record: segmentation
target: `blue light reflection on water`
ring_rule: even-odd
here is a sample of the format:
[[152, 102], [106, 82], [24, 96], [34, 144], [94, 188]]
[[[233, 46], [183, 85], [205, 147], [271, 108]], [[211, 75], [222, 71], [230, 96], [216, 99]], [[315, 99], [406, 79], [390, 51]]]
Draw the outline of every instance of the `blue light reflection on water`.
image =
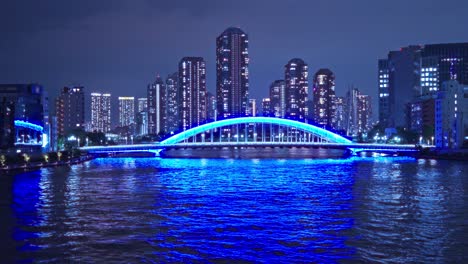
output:
[[[439, 219], [430, 212], [451, 214], [447, 206], [456, 207], [451, 211], [462, 212], [466, 203], [466, 178], [440, 184], [441, 170], [436, 162], [401, 158], [374, 157], [343, 159], [273, 159], [100, 159], [66, 169], [48, 169], [14, 176], [12, 209], [15, 219], [13, 239], [17, 245], [16, 259], [90, 261], [97, 259], [135, 261], [186, 262], [208, 260], [236, 260], [272, 262], [334, 262], [345, 259], [367, 261], [387, 260], [396, 261], [425, 259], [416, 252], [428, 252], [436, 247], [443, 248], [450, 244], [461, 247], [456, 235], [431, 242], [418, 235], [426, 235], [432, 230], [447, 232], [446, 218]], [[455, 197], [433, 194], [433, 188], [445, 187], [454, 192]], [[458, 166], [450, 172], [456, 175], [466, 173], [466, 166]], [[442, 248], [434, 258], [425, 260], [445, 260]], [[401, 242], [409, 249], [406, 255], [397, 243]], [[457, 232], [467, 231], [459, 225], [454, 227]], [[447, 250], [454, 251], [450, 245]]]

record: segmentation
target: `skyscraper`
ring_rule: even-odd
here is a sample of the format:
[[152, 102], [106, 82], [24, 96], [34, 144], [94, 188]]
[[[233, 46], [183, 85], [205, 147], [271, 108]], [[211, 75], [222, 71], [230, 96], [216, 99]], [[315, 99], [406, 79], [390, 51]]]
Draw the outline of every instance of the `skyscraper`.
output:
[[346, 101], [344, 97], [339, 96], [335, 98], [335, 124], [334, 128], [337, 130], [346, 131], [347, 126], [346, 125], [348, 114], [347, 108]]
[[137, 112], [139, 112], [146, 111], [148, 107], [148, 99], [146, 98], [138, 98], [137, 101]]
[[223, 32], [216, 40], [216, 52], [217, 86], [216, 84], [217, 109], [219, 119], [241, 116], [245, 116], [247, 112], [249, 91], [249, 72], [248, 67], [249, 63], [248, 46], [248, 35], [238, 28], [230, 27]]
[[263, 98], [262, 101], [262, 115], [266, 117], [270, 117], [274, 114], [271, 111], [271, 102], [270, 98]]
[[335, 76], [331, 70], [327, 69], [319, 69], [314, 76], [313, 85], [313, 91], [314, 113], [314, 121], [318, 124], [324, 126], [330, 127], [334, 127], [335, 123], [335, 115], [336, 111], [335, 107]]
[[85, 123], [85, 110], [84, 87], [64, 87], [61, 91], [60, 95], [56, 99], [55, 105], [57, 120], [57, 134], [60, 136], [64, 136], [68, 132], [75, 129], [84, 129]]
[[303, 60], [298, 58], [294, 58], [289, 61], [285, 66], [286, 98], [286, 111], [285, 115], [287, 118], [301, 121], [305, 121], [308, 111], [306, 104], [307, 99], [308, 95], [308, 66]]
[[180, 126], [179, 113], [178, 102], [179, 98], [178, 89], [178, 71], [167, 76], [166, 81], [166, 105], [167, 103], [166, 112], [166, 126], [165, 131], [168, 133], [174, 133], [178, 130]]
[[257, 112], [256, 99], [249, 99], [249, 105], [247, 113], [247, 116], [257, 116]]
[[451, 80], [443, 83], [442, 87], [437, 93], [437, 98], [435, 101], [435, 145], [439, 148], [461, 148], [468, 143], [468, 86], [459, 84], [457, 80]]
[[154, 83], [148, 85], [147, 91], [148, 97], [147, 95], [148, 103], [148, 133], [153, 135], [163, 132], [164, 128], [164, 121], [165, 115], [164, 115], [166, 108], [165, 100], [166, 95], [165, 93], [166, 91], [164, 83], [160, 76], [158, 75]]
[[382, 127], [389, 127], [390, 109], [389, 75], [389, 68], [387, 59], [380, 59], [378, 62], [378, 83], [379, 105], [379, 122]]
[[270, 94], [270, 107], [271, 107], [270, 111], [275, 117], [284, 118], [286, 114], [286, 84], [284, 80], [275, 80], [270, 86], [269, 92]]
[[133, 97], [118, 97], [119, 105], [119, 126], [122, 127], [130, 126], [135, 124], [135, 98]]
[[440, 90], [444, 82], [452, 80], [456, 80], [460, 84], [468, 84], [468, 43], [450, 43], [446, 44], [436, 44], [424, 45], [421, 56], [422, 57], [421, 64], [421, 95], [435, 94]]
[[185, 130], [198, 125], [206, 121], [207, 113], [206, 96], [207, 98], [206, 81], [206, 64], [202, 57], [183, 57], [179, 63], [179, 93], [180, 97], [179, 114], [182, 125], [182, 129]]
[[209, 92], [207, 92], [207, 120], [210, 121], [215, 121], [217, 118], [217, 113], [216, 96], [213, 94]]
[[106, 133], [111, 130], [111, 94], [91, 93], [91, 126], [93, 131], [101, 132]]
[[345, 101], [346, 111], [347, 115], [345, 119], [347, 134], [351, 136], [356, 136], [360, 134], [368, 132], [372, 128], [371, 116], [372, 112], [371, 107], [371, 100], [370, 96], [362, 94], [357, 88], [352, 88], [347, 92]]

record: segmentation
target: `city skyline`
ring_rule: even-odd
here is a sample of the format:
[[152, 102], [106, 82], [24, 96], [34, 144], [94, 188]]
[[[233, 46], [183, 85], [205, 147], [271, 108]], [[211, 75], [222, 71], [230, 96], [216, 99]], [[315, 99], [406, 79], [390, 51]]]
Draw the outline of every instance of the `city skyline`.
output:
[[[140, 3], [128, 9], [125, 3], [117, 1], [112, 9], [105, 2], [88, 4], [88, 8], [70, 7], [59, 2], [52, 1], [46, 6], [53, 5], [58, 10], [63, 10], [68, 16], [51, 15], [41, 6], [6, 3], [7, 16], [3, 17], [7, 21], [16, 21], [16, 17], [10, 18], [8, 14], [19, 11], [41, 19], [22, 20], [17, 23], [4, 23], [12, 26], [4, 31], [8, 41], [1, 44], [4, 60], [0, 67], [3, 83], [41, 83], [52, 98], [55, 97], [64, 85], [82, 85], [89, 91], [110, 92], [116, 96], [144, 97], [146, 84], [157, 73], [164, 77], [177, 70], [177, 62], [184, 56], [203, 56], [207, 64], [207, 91], [215, 92], [215, 38], [224, 30], [232, 25], [241, 27], [249, 36], [250, 76], [250, 97], [259, 100], [268, 95], [269, 84], [274, 80], [283, 78], [282, 67], [290, 58], [298, 57], [309, 63], [310, 73], [322, 68], [330, 68], [336, 75], [337, 81], [336, 85], [337, 95], [344, 95], [349, 85], [356, 85], [372, 97], [376, 97], [375, 59], [382, 57], [390, 50], [395, 50], [408, 45], [468, 41], [468, 34], [459, 27], [449, 27], [456, 19], [463, 8], [452, 10], [451, 6], [464, 7], [468, 4], [460, 1], [448, 3], [424, 2], [424, 8], [413, 8], [411, 13], [402, 8], [402, 0], [387, 6], [371, 2], [352, 3], [355, 13], [349, 14], [350, 3], [339, 4], [331, 3], [327, 5], [297, 1], [294, 5], [284, 7], [272, 1], [268, 13], [261, 10], [261, 3], [251, 3], [240, 12], [240, 6], [221, 5], [215, 2], [150, 5], [149, 8], [164, 17], [165, 12], [172, 17], [167, 26], [146, 13], [146, 4]], [[315, 18], [311, 20], [307, 10], [319, 10], [330, 7], [338, 17], [337, 21], [327, 21], [327, 27], [322, 28], [314, 23], [322, 17], [319, 11], [314, 14]], [[287, 19], [276, 22], [276, 17], [281, 12], [294, 14], [302, 22], [295, 28], [284, 30], [290, 23]], [[201, 23], [203, 30], [191, 30], [194, 23], [178, 23], [178, 18], [187, 13], [190, 20]], [[176, 31], [192, 41], [177, 41], [177, 45], [170, 45]], [[139, 29], [128, 36], [122, 34], [130, 31], [124, 24], [135, 18], [130, 25]], [[256, 23], [248, 17], [257, 14], [264, 17], [265, 23]], [[355, 38], [362, 35], [374, 35], [372, 42], [365, 38]], [[414, 7], [421, 6], [422, 1], [415, 1], [409, 4]], [[372, 10], [386, 10], [388, 14], [381, 14]], [[23, 42], [27, 38], [45, 40]], [[388, 20], [389, 15], [401, 18]], [[115, 26], [123, 31], [111, 30]], [[320, 41], [312, 41], [318, 35]], [[148, 34], [153, 27], [156, 32]], [[57, 41], [52, 46], [50, 39]], [[376, 109], [377, 99], [372, 105]], [[69, 27], [74, 29], [70, 35]], [[336, 41], [344, 38], [348, 41]], [[31, 64], [26, 61], [37, 61]]]

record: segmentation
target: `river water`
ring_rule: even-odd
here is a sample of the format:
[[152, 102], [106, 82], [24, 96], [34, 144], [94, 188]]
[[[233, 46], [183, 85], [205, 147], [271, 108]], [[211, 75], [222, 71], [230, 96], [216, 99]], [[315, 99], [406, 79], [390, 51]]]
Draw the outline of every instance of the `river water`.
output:
[[375, 262], [390, 263], [413, 262], [435, 263], [446, 262], [462, 263], [468, 261], [468, 164], [464, 162], [425, 160], [400, 157], [356, 157], [347, 159], [245, 158], [241, 159], [131, 158], [117, 158], [99, 159], [70, 167], [50, 168], [0, 177], [0, 230], [1, 248], [0, 263], [18, 262], [85, 263], [139, 262], [148, 263], [198, 262], [245, 263], [300, 263]]

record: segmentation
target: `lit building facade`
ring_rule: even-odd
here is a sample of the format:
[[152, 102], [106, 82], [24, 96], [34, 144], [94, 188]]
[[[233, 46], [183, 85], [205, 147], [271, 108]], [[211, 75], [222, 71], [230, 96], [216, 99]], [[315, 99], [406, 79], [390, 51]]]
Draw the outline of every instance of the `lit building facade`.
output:
[[21, 150], [28, 151], [33, 151], [40, 152], [47, 144], [50, 137], [49, 130], [46, 126], [45, 115], [47, 115], [47, 100], [42, 86], [35, 84], [0, 84], [0, 151], [5, 152]]
[[308, 66], [303, 60], [298, 58], [294, 58], [289, 61], [285, 66], [286, 100], [286, 110], [285, 114], [286, 118], [301, 121], [305, 121], [308, 114], [308, 109], [306, 103], [308, 99]]
[[85, 102], [84, 87], [63, 87], [60, 94], [56, 99], [55, 104], [56, 115], [57, 119], [57, 134], [60, 136], [65, 136], [65, 134], [73, 130], [78, 129], [85, 129]]
[[313, 91], [314, 113], [314, 122], [319, 125], [327, 127], [333, 128], [335, 124], [335, 115], [336, 111], [335, 106], [335, 76], [331, 70], [327, 69], [320, 69], [315, 73], [313, 83]]
[[266, 117], [270, 117], [274, 115], [273, 114], [271, 111], [271, 102], [270, 98], [263, 98], [262, 101], [262, 115]]
[[167, 105], [165, 114], [166, 116], [165, 131], [168, 133], [175, 133], [179, 129], [180, 125], [178, 102], [179, 101], [178, 84], [178, 77], [179, 79], [178, 71], [167, 76], [166, 81], [166, 105]]
[[463, 147], [464, 142], [468, 141], [468, 86], [462, 85], [455, 80], [444, 82], [442, 88], [437, 93], [437, 98], [435, 101], [435, 145], [439, 148], [445, 148], [458, 149]]
[[248, 108], [249, 84], [249, 72], [248, 35], [239, 28], [232, 27], [225, 30], [216, 40], [216, 60], [217, 80], [216, 84], [217, 108], [218, 119], [222, 119], [231, 117], [246, 116]]
[[146, 98], [138, 98], [137, 101], [137, 112], [147, 111], [148, 107], [148, 99]]
[[158, 75], [154, 83], [148, 85], [147, 89], [148, 109], [148, 133], [155, 135], [164, 132], [165, 119], [166, 103], [166, 90], [165, 85], [162, 79]]
[[390, 103], [389, 80], [389, 76], [388, 59], [380, 59], [378, 62], [378, 84], [379, 106], [379, 122], [382, 127], [389, 127], [390, 109]]
[[436, 94], [441, 88], [444, 83], [451, 80], [455, 80], [462, 84], [468, 84], [468, 43], [450, 43], [446, 44], [435, 44], [425, 45], [422, 51], [421, 74], [420, 78], [421, 86], [421, 95], [429, 95]]
[[357, 88], [352, 88], [347, 92], [344, 104], [345, 110], [346, 115], [344, 119], [345, 129], [347, 131], [347, 135], [352, 136], [356, 136], [360, 134], [367, 133], [372, 127], [372, 119], [371, 96], [362, 94]]
[[91, 93], [91, 126], [93, 131], [105, 133], [109, 132], [111, 129], [111, 94], [105, 93], [106, 94], [98, 93]]
[[135, 98], [133, 97], [118, 97], [119, 107], [119, 125], [120, 127], [131, 126], [135, 124]]
[[210, 121], [216, 121], [217, 119], [217, 111], [216, 96], [213, 94], [209, 92], [207, 92], [207, 120]]
[[256, 99], [249, 99], [249, 105], [247, 113], [247, 116], [257, 116], [257, 110]]
[[207, 113], [207, 108], [206, 99], [207, 95], [206, 84], [206, 64], [202, 57], [184, 57], [179, 63], [179, 91], [180, 97], [179, 114], [183, 131], [199, 125], [206, 121]]
[[335, 126], [334, 126], [336, 130], [345, 131], [347, 130], [347, 125], [346, 125], [348, 114], [346, 102], [345, 97], [339, 97], [339, 96], [335, 98]]
[[276, 117], [281, 118], [285, 118], [286, 114], [286, 82], [283, 80], [275, 80], [270, 86], [269, 92], [270, 96], [270, 103], [271, 107], [270, 112]]

